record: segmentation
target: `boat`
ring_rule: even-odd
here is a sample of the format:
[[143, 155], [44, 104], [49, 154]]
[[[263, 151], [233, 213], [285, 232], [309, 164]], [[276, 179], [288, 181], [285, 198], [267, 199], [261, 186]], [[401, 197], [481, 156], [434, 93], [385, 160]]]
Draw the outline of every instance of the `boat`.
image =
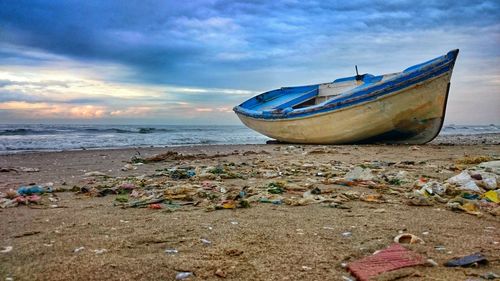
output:
[[424, 144], [435, 138], [439, 133], [443, 125], [452, 72], [459, 50], [455, 49], [444, 55], [410, 67], [400, 72], [381, 75], [358, 74], [354, 76], [337, 79], [332, 82], [312, 85], [280, 88], [260, 94], [245, 101], [233, 109], [244, 125], [279, 142], [288, 143], [315, 144], [393, 143], [400, 144]]

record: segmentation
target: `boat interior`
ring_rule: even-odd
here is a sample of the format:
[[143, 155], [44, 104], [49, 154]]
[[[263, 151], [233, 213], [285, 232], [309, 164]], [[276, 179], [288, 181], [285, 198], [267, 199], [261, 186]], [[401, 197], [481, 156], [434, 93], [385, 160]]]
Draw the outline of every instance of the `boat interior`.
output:
[[[257, 114], [265, 114], [278, 111], [285, 113], [293, 111], [297, 109], [304, 110], [310, 107], [314, 108], [329, 104], [339, 100], [343, 100], [348, 99], [359, 90], [387, 82], [400, 76], [431, 64], [436, 61], [442, 59], [446, 56], [442, 56], [410, 67], [401, 72], [375, 76], [371, 74], [358, 75], [337, 79], [332, 82], [314, 85], [291, 87], [285, 87], [260, 94], [246, 101], [239, 106], [243, 110], [248, 110]], [[450, 56], [451, 51], [447, 56]]]
[[267, 111], [282, 110], [287, 108], [296, 109], [322, 104], [327, 102], [335, 98], [356, 88], [359, 88], [379, 82], [384, 81], [400, 73], [394, 73], [378, 76], [367, 74], [337, 79], [332, 82], [308, 86], [290, 87], [286, 87], [271, 91], [257, 96], [252, 104], [246, 104], [246, 108], [258, 111]]

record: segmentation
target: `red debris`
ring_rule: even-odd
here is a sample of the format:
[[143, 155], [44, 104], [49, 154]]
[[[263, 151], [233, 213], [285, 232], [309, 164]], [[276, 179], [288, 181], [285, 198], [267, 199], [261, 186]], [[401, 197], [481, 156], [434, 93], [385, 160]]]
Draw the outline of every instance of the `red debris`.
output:
[[154, 203], [156, 204], [150, 204], [149, 203], [148, 208], [153, 209], [162, 209], [162, 205], [160, 204]]
[[360, 281], [368, 281], [372, 278], [382, 273], [406, 267], [421, 265], [425, 263], [425, 258], [417, 253], [407, 249], [399, 244], [394, 244], [386, 249], [382, 250], [375, 254], [350, 263], [347, 267], [350, 272], [354, 276]]
[[26, 199], [29, 201], [27, 202], [37, 203], [41, 200], [41, 196], [35, 194], [35, 195], [26, 196]]
[[15, 198], [15, 200], [18, 204], [19, 203], [25, 204], [27, 200], [24, 196], [19, 196]]

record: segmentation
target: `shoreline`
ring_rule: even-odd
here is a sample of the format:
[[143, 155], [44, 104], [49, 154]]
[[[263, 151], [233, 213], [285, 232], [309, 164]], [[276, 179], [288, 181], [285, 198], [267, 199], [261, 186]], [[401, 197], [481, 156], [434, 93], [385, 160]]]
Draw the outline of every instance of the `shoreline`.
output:
[[[0, 156], [6, 155], [19, 154], [44, 153], [73, 152], [71, 151], [95, 151], [142, 149], [152, 149], [192, 147], [230, 146], [261, 145], [271, 145], [273, 144], [258, 143], [226, 144], [215, 143], [213, 144], [189, 144], [169, 145], [147, 146], [132, 146], [110, 147], [90, 147], [88, 148], [84, 147], [77, 149], [47, 150], [26, 150], [4, 151], [0, 151]], [[496, 145], [500, 145], [500, 133], [482, 133], [480, 134], [454, 134], [438, 135], [435, 139], [428, 143], [422, 145], [474, 145], [479, 144]], [[362, 146], [383, 145], [387, 144], [349, 144], [352, 145]], [[297, 145], [312, 146], [316, 146], [313, 144], [297, 144]], [[280, 145], [294, 145], [296, 144], [289, 144], [283, 143]], [[330, 145], [326, 144], [325, 146], [338, 146], [336, 145]], [[406, 144], [398, 144], [404, 146]]]

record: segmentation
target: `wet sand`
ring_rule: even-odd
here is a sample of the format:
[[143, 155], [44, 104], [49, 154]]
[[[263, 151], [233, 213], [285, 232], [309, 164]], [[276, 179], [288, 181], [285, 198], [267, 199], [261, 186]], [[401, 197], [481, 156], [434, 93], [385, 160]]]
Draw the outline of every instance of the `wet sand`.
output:
[[[360, 146], [240, 145], [71, 151], [0, 155], [0, 167], [22, 167], [39, 168], [38, 172], [9, 171], [0, 173], [0, 192], [32, 183], [40, 184], [51, 182], [58, 192], [51, 194], [59, 201], [50, 203], [47, 194], [42, 196], [41, 204], [0, 209], [0, 250], [7, 246], [13, 247], [9, 253], [0, 253], [0, 278], [18, 280], [175, 280], [176, 273], [185, 271], [195, 273], [189, 280], [341, 280], [345, 277], [352, 278], [342, 265], [371, 254], [390, 245], [399, 232], [409, 232], [422, 238], [426, 244], [404, 245], [438, 263], [435, 267], [418, 266], [410, 269], [412, 275], [402, 280], [481, 280], [480, 276], [491, 271], [500, 275], [500, 218], [485, 211], [479, 216], [449, 210], [444, 203], [435, 202], [430, 206], [409, 206], [406, 194], [414, 189], [413, 184], [394, 185], [378, 182], [376, 186], [356, 185], [349, 186], [332, 183], [329, 178], [340, 177], [357, 166], [370, 166], [378, 176], [406, 170], [412, 181], [424, 177], [442, 182], [474, 164], [456, 164], [458, 160], [470, 155], [500, 159], [499, 135], [439, 138], [430, 144], [419, 146], [364, 145]], [[286, 182], [285, 191], [281, 196], [288, 200], [316, 188], [322, 191], [321, 195], [332, 200], [342, 199], [342, 208], [332, 208], [331, 201], [292, 206], [285, 200], [280, 204], [251, 202], [249, 208], [214, 210], [213, 203], [220, 199], [206, 200], [194, 198], [197, 203], [174, 208], [153, 209], [147, 208], [122, 208], [116, 205], [116, 195], [97, 197], [75, 191], [84, 187], [102, 189], [105, 183], [130, 180], [136, 182], [138, 178], [146, 180], [144, 186], [136, 189], [166, 189], [186, 185], [196, 186], [208, 182], [225, 190], [213, 193], [223, 198], [241, 191], [244, 186], [261, 193], [269, 183]], [[220, 167], [239, 173], [237, 177], [201, 179], [196, 177], [176, 179], [164, 174], [167, 169], [189, 167]], [[479, 251], [488, 258], [490, 264], [473, 268], [446, 268], [443, 263], [453, 257], [470, 254]], [[186, 157], [169, 158], [163, 161], [134, 166], [132, 170], [122, 170], [135, 153], [145, 158], [173, 150]], [[348, 191], [362, 196], [372, 194], [381, 195], [381, 202], [370, 202], [343, 196]], [[95, 171], [106, 173], [106, 177], [84, 175]], [[165, 249], [176, 249], [178, 253], [166, 254]], [[205, 245], [200, 239], [208, 239], [212, 244]], [[73, 250], [84, 247], [79, 253]]]

